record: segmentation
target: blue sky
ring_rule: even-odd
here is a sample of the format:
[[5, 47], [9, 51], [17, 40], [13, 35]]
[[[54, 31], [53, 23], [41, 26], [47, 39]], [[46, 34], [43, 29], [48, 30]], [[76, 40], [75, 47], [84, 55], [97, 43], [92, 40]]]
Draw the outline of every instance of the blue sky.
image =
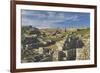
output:
[[71, 27], [76, 28], [90, 27], [90, 13], [84, 13], [80, 12], [82, 13], [78, 12], [68, 12], [54, 11], [45, 11], [41, 10], [43, 11], [37, 10], [26, 10], [22, 9], [21, 12], [21, 19], [22, 25], [28, 26], [26, 25], [32, 25], [34, 27], [41, 28], [39, 29], [44, 28], [73, 28]]

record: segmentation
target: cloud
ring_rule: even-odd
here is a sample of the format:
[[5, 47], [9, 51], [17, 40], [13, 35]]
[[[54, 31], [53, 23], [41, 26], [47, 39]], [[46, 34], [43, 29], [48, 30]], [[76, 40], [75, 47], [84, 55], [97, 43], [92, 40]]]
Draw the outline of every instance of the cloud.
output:
[[79, 21], [79, 16], [77, 15], [72, 15], [68, 17], [67, 16], [65, 20], [77, 21]]
[[31, 25], [35, 27], [42, 28], [48, 28], [55, 27], [53, 26], [60, 22], [65, 22], [66, 23], [70, 21], [70, 22], [74, 22], [72, 21], [77, 22], [80, 20], [80, 15], [76, 14], [78, 13], [64, 12], [60, 12], [48, 11], [44, 11], [30, 10], [22, 10], [21, 14], [22, 16], [22, 25]]

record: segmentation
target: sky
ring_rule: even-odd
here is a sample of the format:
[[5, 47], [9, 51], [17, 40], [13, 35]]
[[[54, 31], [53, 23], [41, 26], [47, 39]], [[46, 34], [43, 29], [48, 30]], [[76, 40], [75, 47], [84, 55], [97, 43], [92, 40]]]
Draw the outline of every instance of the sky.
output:
[[90, 25], [90, 13], [76, 12], [69, 12], [55, 11], [50, 11], [40, 10], [42, 11], [38, 10], [26, 10], [22, 9], [21, 12], [21, 22], [22, 26], [26, 26], [31, 25], [34, 27], [41, 28], [39, 29], [48, 28], [81, 28], [86, 27], [87, 28], [88, 27], [89, 29]]

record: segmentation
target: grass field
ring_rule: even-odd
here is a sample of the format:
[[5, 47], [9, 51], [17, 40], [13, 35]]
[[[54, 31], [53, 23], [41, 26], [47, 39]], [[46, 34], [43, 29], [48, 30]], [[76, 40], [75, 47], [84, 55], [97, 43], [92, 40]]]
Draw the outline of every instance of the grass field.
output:
[[[90, 55], [90, 40], [89, 42], [90, 36], [90, 30], [89, 28], [77, 29], [69, 28], [71, 29], [58, 29], [60, 28], [54, 29], [47, 28], [45, 29], [35, 29], [35, 30], [31, 27], [32, 30], [30, 31], [31, 30], [27, 27], [23, 27], [22, 30], [22, 41], [24, 41], [29, 42], [30, 43], [25, 44], [22, 42], [22, 46], [21, 57], [22, 63], [27, 62], [35, 62], [44, 61], [42, 62], [48, 61], [58, 61], [59, 51], [62, 51], [63, 53], [65, 52], [67, 58], [68, 55], [68, 50], [64, 51], [63, 48], [65, 42], [69, 35], [74, 35], [78, 37], [83, 41], [84, 45], [80, 50], [80, 48], [76, 48], [76, 60], [85, 60], [89, 59]], [[33, 38], [35, 37], [35, 39], [36, 39], [38, 40], [34, 42], [34, 41], [31, 44], [30, 41], [29, 40], [25, 41], [27, 40], [24, 38], [28, 37], [29, 39], [32, 38], [32, 39], [30, 40], [35, 40]], [[38, 46], [37, 48], [34, 48], [34, 46], [31, 47], [31, 50], [29, 46], [31, 45], [34, 45], [34, 43], [36, 47], [36, 43]], [[46, 49], [50, 51], [47, 51], [45, 52], [44, 48], [48, 48]], [[40, 55], [39, 51], [43, 52]], [[64, 60], [68, 61], [67, 60], [67, 59], [66, 60], [64, 56]], [[41, 50], [38, 48], [42, 48]], [[40, 58], [39, 60], [36, 58]], [[28, 47], [26, 46], [27, 44], [28, 46]], [[41, 59], [40, 57], [41, 55]], [[49, 60], [48, 59], [49, 57]]]

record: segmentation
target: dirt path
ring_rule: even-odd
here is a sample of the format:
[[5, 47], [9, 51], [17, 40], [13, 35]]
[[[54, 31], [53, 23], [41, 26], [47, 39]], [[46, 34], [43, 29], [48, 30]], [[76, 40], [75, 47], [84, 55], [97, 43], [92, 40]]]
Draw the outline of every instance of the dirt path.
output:
[[65, 40], [66, 39], [62, 40], [58, 42], [57, 41], [55, 45], [58, 47], [59, 52], [60, 50], [61, 52], [63, 48], [62, 48], [64, 44]]

